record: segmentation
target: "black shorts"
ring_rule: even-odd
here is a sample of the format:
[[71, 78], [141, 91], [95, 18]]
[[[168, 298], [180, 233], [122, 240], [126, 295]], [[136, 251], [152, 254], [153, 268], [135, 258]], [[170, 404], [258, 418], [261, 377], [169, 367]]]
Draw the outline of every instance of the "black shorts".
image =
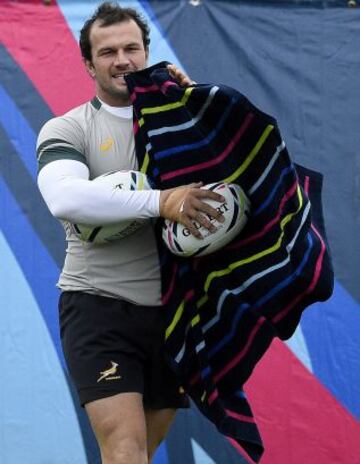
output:
[[61, 336], [63, 351], [71, 377], [76, 386], [82, 407], [89, 402], [124, 392], [138, 392], [143, 394], [144, 407], [154, 409], [188, 407], [189, 403], [176, 378], [165, 362], [163, 349], [164, 331], [163, 308], [139, 306], [125, 301], [79, 292], [62, 292], [59, 303]]

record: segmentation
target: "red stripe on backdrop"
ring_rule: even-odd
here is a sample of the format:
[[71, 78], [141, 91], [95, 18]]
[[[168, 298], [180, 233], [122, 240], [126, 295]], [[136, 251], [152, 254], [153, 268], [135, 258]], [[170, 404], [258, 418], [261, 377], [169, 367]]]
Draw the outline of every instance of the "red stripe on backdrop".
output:
[[353, 417], [337, 400], [303, 365], [282, 342], [276, 340], [267, 353], [259, 363], [246, 386], [246, 390], [264, 441], [265, 451], [261, 464], [351, 464], [360, 463], [360, 422]]
[[0, 2], [0, 41], [27, 75], [54, 113], [58, 115], [91, 98], [94, 93], [94, 85], [85, 71], [78, 46], [59, 8], [56, 4], [46, 7], [42, 1], [6, 2]]

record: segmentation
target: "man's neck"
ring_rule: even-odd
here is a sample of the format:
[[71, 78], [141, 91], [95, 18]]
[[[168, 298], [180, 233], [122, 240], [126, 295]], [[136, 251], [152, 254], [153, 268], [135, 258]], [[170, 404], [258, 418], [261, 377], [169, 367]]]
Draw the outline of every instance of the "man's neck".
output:
[[133, 114], [133, 108], [131, 105], [127, 106], [112, 106], [108, 104], [103, 101], [98, 97], [97, 96], [98, 99], [101, 103], [103, 108], [110, 113], [123, 118], [130, 119], [132, 118]]

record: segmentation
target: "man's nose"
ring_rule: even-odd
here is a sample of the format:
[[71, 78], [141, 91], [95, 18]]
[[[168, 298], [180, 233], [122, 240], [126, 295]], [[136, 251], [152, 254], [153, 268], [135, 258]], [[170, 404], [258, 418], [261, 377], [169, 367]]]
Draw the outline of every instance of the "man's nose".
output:
[[129, 60], [127, 54], [122, 50], [118, 50], [115, 57], [114, 65], [117, 66], [124, 66], [129, 64]]

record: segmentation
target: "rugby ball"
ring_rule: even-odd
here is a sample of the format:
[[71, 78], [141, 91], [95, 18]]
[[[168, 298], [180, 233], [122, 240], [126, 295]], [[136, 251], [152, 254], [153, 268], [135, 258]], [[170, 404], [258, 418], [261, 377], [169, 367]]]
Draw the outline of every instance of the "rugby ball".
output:
[[[85, 224], [70, 224], [71, 231], [79, 238], [83, 241], [100, 244], [109, 242], [123, 238], [133, 233], [143, 226], [147, 220], [138, 218], [124, 221], [117, 223], [100, 226]], [[146, 175], [137, 171], [130, 170], [128, 171], [111, 171], [93, 179], [91, 182], [108, 185], [113, 195], [120, 195], [123, 190], [142, 190], [151, 189]]]
[[162, 238], [169, 250], [176, 255], [184, 257], [207, 255], [222, 248], [235, 238], [243, 228], [247, 222], [250, 209], [250, 202], [241, 187], [235, 184], [230, 184], [219, 182], [206, 185], [200, 188], [211, 190], [222, 195], [226, 199], [222, 204], [213, 200], [204, 200], [210, 205], [223, 213], [225, 221], [221, 223], [209, 216], [210, 221], [216, 226], [217, 230], [213, 233], [196, 222], [194, 222], [195, 227], [199, 230], [204, 239], [199, 239], [192, 235], [188, 228], [177, 222], [165, 220], [162, 230]]

